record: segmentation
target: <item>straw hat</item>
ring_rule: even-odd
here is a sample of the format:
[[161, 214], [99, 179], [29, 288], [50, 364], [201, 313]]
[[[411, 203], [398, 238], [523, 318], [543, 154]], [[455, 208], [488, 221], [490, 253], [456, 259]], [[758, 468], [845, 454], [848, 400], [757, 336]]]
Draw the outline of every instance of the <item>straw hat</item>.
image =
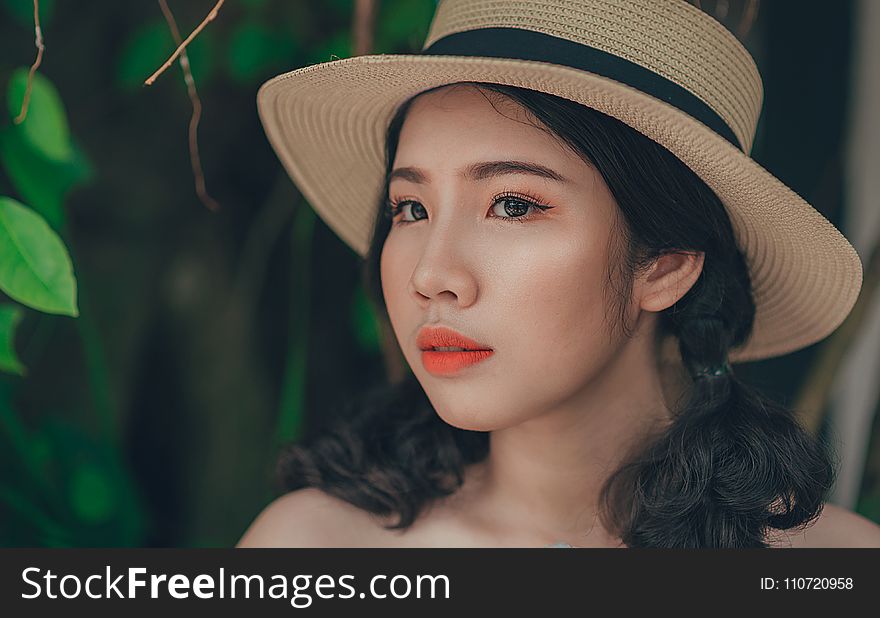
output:
[[262, 85], [257, 95], [258, 111], [268, 138], [287, 171], [318, 215], [359, 255], [366, 256], [384, 186], [384, 134], [398, 105], [423, 90], [463, 80], [506, 84], [555, 94], [613, 116], [671, 151], [710, 186], [726, 206], [740, 246], [749, 262], [757, 308], [753, 332], [746, 344], [730, 351], [731, 362], [761, 359], [798, 350], [826, 337], [844, 320], [854, 304], [862, 284], [862, 265], [858, 254], [842, 234], [814, 208], [749, 156], [762, 106], [763, 86], [756, 64], [741, 42], [714, 18], [684, 0], [440, 0], [421, 53], [359, 56], [316, 64], [276, 76]]

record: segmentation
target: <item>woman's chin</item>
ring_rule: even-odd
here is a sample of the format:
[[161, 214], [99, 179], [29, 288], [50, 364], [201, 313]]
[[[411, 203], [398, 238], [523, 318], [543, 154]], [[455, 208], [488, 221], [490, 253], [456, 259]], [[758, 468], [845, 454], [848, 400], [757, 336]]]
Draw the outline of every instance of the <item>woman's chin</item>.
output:
[[437, 413], [443, 421], [452, 426], [463, 430], [487, 432], [504, 428], [517, 423], [515, 419], [496, 415], [480, 411], [459, 411], [452, 413], [438, 410]]

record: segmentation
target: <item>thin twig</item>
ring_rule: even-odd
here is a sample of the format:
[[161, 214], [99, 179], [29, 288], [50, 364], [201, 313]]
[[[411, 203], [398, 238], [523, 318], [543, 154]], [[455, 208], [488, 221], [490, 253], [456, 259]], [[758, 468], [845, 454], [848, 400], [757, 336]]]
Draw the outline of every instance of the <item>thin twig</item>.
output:
[[[193, 78], [187, 53], [185, 49], [181, 51], [179, 63], [183, 71], [188, 93], [193, 107], [193, 111], [189, 126], [189, 145], [191, 165], [195, 179], [197, 194], [204, 205], [210, 210], [215, 211], [219, 209], [219, 204], [208, 194], [201, 165], [197, 139], [197, 133], [202, 107]], [[165, 0], [158, 0], [161, 9], [176, 43], [181, 43], [181, 36], [172, 13]]]
[[215, 6], [197, 28], [189, 35], [185, 41], [181, 42], [176, 50], [162, 66], [152, 75], [145, 81], [145, 85], [152, 85], [159, 75], [165, 71], [177, 57], [183, 52], [186, 47], [205, 26], [216, 18], [218, 11], [223, 4], [225, 0], [218, 0]]
[[14, 119], [14, 124], [21, 124], [26, 118], [31, 91], [34, 74], [41, 63], [44, 47], [41, 28], [39, 20], [39, 9], [38, 0], [34, 0], [35, 44], [37, 48], [37, 55], [35, 61], [29, 71], [28, 78], [20, 112]]

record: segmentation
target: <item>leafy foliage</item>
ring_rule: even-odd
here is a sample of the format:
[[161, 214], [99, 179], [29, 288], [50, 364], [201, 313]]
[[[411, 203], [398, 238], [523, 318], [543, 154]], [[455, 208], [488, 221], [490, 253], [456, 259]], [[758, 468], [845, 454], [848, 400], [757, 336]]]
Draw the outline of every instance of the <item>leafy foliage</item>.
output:
[[[57, 90], [51, 82], [40, 73], [35, 73], [30, 97], [28, 114], [20, 125], [20, 134], [28, 146], [48, 159], [58, 162], [69, 160], [72, 156], [72, 147], [66, 115], [63, 104]], [[28, 76], [28, 69], [20, 68], [13, 73], [9, 83], [7, 99], [11, 118], [17, 116], [22, 107]]]
[[0, 196], [0, 288], [13, 299], [44, 312], [69, 315], [75, 317], [79, 314], [76, 301], [76, 283], [73, 275], [71, 259], [62, 241], [37, 213], [10, 198]]

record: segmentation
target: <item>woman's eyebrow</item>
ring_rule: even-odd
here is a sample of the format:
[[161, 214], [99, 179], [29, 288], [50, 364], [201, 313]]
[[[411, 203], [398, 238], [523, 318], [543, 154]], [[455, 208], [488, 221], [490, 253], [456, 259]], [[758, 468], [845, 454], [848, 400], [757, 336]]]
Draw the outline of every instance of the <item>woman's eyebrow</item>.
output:
[[[458, 176], [474, 182], [496, 177], [501, 175], [516, 174], [532, 175], [562, 183], [569, 183], [569, 180], [551, 168], [533, 162], [519, 161], [487, 161], [474, 163], [461, 168], [458, 172]], [[389, 176], [389, 182], [397, 178], [419, 184], [430, 183], [430, 178], [426, 172], [416, 167], [409, 166], [394, 169]]]

